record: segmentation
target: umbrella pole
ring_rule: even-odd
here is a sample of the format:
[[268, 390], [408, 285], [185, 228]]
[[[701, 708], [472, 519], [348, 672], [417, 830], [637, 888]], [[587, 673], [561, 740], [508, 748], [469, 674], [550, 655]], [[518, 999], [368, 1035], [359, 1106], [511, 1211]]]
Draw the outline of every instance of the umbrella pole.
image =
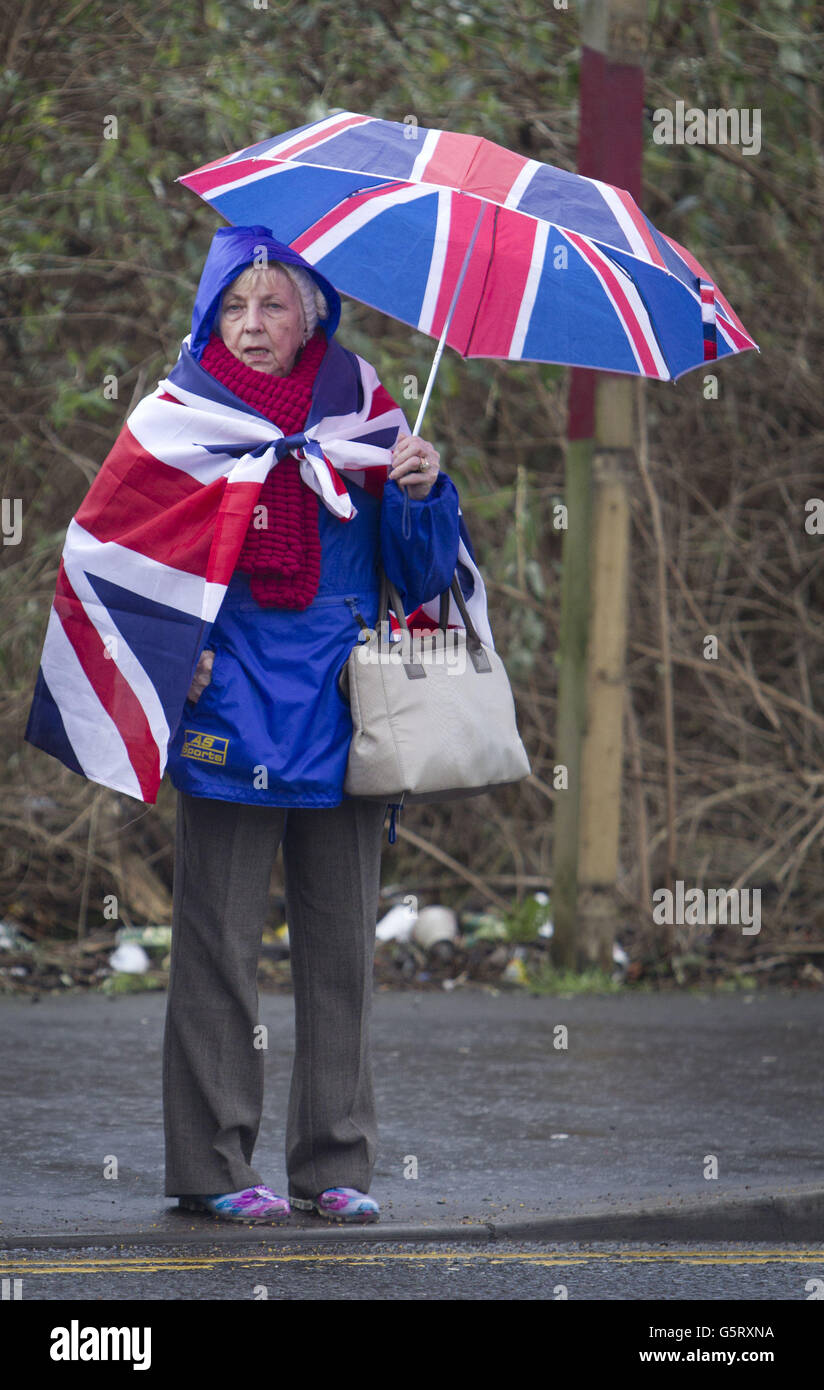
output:
[[412, 433], [418, 435], [429, 400], [434, 382], [445, 345], [446, 335], [451, 318], [451, 308], [450, 313], [447, 317], [441, 337], [438, 343]]
[[430, 397], [436, 375], [446, 342], [447, 333], [452, 320], [472, 254], [486, 206], [481, 202], [475, 225], [454, 290], [451, 302], [437, 347], [412, 433], [418, 435]]
[[[447, 333], [452, 320], [480, 227], [486, 206], [481, 202], [475, 225], [455, 287], [450, 305], [436, 350], [427, 382], [412, 432], [413, 435], [418, 435], [431, 394], [434, 382], [446, 342]], [[404, 497], [401, 524], [403, 538], [408, 540], [411, 535], [410, 500], [408, 488], [404, 488]], [[455, 602], [450, 597], [450, 605]]]

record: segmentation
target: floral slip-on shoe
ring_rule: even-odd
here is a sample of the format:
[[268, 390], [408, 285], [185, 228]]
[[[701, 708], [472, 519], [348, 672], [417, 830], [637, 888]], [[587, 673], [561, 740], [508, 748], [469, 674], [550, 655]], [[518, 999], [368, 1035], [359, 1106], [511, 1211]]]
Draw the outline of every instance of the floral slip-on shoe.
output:
[[238, 1222], [254, 1222], [264, 1224], [281, 1224], [289, 1220], [291, 1209], [288, 1200], [275, 1194], [270, 1188], [262, 1185], [234, 1193], [199, 1196], [182, 1196], [178, 1198], [180, 1208], [209, 1214], [220, 1220]]
[[347, 1187], [334, 1187], [326, 1190], [313, 1199], [302, 1199], [290, 1196], [292, 1206], [301, 1210], [310, 1211], [330, 1220], [363, 1224], [379, 1221], [380, 1210], [377, 1202], [365, 1194], [355, 1189]]

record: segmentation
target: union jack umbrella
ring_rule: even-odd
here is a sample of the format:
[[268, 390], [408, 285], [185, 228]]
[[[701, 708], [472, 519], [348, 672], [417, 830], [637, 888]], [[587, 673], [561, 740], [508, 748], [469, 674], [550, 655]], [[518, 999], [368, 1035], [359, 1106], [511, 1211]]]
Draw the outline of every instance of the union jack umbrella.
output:
[[315, 266], [342, 292], [441, 340], [413, 432], [418, 432], [445, 341], [463, 356], [542, 361], [672, 381], [714, 359], [758, 348], [712, 279], [689, 251], [654, 228], [627, 191], [522, 156], [482, 138], [340, 111], [200, 167], [179, 179], [235, 225], [265, 224]]

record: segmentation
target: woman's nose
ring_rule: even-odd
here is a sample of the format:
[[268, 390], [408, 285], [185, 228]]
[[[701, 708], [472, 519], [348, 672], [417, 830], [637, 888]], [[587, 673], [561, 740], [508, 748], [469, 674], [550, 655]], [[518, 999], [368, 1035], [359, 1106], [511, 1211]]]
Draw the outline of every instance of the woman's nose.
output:
[[244, 327], [247, 331], [258, 332], [262, 326], [262, 314], [259, 306], [255, 304], [249, 304], [246, 308], [244, 319]]

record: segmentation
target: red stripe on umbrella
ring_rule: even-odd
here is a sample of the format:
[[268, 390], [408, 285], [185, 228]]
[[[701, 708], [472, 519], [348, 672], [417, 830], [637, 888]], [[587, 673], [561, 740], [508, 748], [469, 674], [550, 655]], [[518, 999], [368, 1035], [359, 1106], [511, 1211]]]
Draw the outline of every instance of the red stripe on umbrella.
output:
[[358, 114], [352, 114], [325, 128], [322, 133], [307, 134], [303, 137], [297, 136], [293, 141], [289, 141], [277, 146], [277, 159], [290, 159], [307, 150], [318, 147], [347, 128], [371, 122], [374, 118]]
[[651, 351], [642, 327], [615, 273], [608, 264], [606, 258], [596, 253], [586, 240], [568, 230], [565, 234], [602, 278], [612, 297], [628, 335], [633, 344], [642, 368], [646, 375], [659, 378], [662, 374]]
[[245, 176], [262, 176], [265, 171], [274, 169], [277, 165], [276, 161], [260, 158], [239, 161], [228, 169], [225, 164], [220, 167], [205, 166], [203, 172], [197, 171], [192, 176], [189, 186], [201, 196], [229, 183], [233, 185], [240, 184]]
[[477, 355], [507, 356], [514, 336], [528, 282], [539, 224], [534, 222], [529, 236], [524, 230], [524, 219], [499, 208], [495, 228], [495, 255], [490, 266], [484, 293], [485, 304], [488, 308], [483, 321], [472, 336], [471, 343], [472, 352]]

